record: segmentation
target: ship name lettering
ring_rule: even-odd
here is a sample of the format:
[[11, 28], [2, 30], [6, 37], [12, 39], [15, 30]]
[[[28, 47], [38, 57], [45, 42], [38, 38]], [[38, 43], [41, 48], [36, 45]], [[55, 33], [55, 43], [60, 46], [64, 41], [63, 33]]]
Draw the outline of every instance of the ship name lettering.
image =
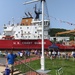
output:
[[[42, 42], [34, 42], [34, 44], [42, 44]], [[46, 44], [46, 42], [43, 43]]]
[[22, 42], [22, 44], [32, 44], [32, 42]]
[[[31, 42], [22, 42], [22, 44], [42, 44], [42, 42], [33, 42], [35, 43]], [[13, 44], [20, 44], [20, 42], [13, 42]], [[46, 42], [43, 43], [46, 44]]]

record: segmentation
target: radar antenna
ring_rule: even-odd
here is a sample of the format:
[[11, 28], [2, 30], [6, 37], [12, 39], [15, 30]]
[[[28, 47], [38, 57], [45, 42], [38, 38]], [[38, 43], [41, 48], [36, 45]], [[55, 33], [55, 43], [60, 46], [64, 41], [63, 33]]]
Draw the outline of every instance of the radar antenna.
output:
[[36, 15], [35, 19], [39, 19], [39, 15], [43, 13], [38, 9], [38, 12], [36, 9], [36, 3], [35, 5], [35, 11], [34, 11]]

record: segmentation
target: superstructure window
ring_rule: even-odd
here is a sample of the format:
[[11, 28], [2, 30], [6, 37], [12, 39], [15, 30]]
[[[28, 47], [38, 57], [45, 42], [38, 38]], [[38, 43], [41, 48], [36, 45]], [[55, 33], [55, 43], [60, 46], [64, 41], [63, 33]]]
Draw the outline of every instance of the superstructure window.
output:
[[36, 30], [35, 33], [37, 33]]
[[38, 37], [39, 39], [39, 36]]
[[22, 27], [19, 28], [22, 29]]
[[31, 34], [28, 30], [28, 35]]
[[46, 22], [44, 20], [44, 25], [46, 25]]
[[27, 38], [27, 36], [24, 37]]
[[29, 27], [26, 28], [29, 29]]
[[33, 37], [36, 38], [36, 36]]
[[4, 29], [7, 29], [7, 27], [4, 27]]
[[16, 34], [16, 37], [18, 37], [18, 34]]
[[23, 30], [20, 31], [23, 32]]
[[47, 22], [46, 20], [45, 25], [48, 25], [48, 21]]
[[19, 31], [18, 33], [20, 33]]
[[27, 37], [30, 38], [30, 36]]
[[37, 29], [37, 27], [34, 28]]

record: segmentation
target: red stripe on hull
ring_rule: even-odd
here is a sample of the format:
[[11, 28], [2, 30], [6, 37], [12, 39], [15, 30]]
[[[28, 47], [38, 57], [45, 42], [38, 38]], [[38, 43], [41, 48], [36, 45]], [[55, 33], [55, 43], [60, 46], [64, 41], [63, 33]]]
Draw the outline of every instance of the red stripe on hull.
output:
[[[41, 41], [42, 40], [0, 40], [0, 50], [11, 49], [19, 49], [17, 50], [22, 49], [41, 49], [42, 48]], [[48, 48], [52, 43], [51, 44], [50, 40], [46, 39], [44, 41], [44, 48], [47, 49], [48, 49]]]

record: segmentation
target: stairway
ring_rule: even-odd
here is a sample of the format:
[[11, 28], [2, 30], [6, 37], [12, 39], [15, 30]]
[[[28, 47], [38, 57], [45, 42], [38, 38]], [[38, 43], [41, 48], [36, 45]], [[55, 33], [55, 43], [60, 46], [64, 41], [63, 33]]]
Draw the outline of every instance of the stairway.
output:
[[16, 69], [14, 69], [13, 75], [24, 75], [22, 72]]
[[32, 71], [26, 72], [28, 73], [23, 73], [20, 71], [15, 69], [13, 75], [47, 75], [49, 74], [45, 74], [41, 73], [37, 74], [36, 72]]

